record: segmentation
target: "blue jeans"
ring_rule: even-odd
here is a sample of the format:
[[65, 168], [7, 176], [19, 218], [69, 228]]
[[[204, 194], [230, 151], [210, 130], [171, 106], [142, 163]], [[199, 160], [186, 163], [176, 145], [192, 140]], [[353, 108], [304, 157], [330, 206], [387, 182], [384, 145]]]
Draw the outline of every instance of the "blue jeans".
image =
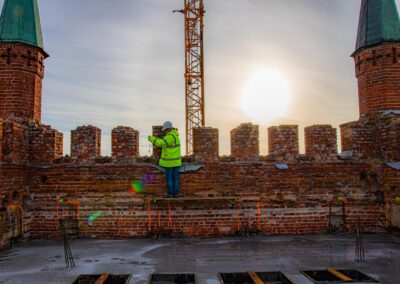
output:
[[179, 171], [180, 167], [174, 167], [172, 168], [165, 168], [166, 173], [167, 185], [168, 190], [168, 194], [172, 196], [175, 196], [179, 194]]

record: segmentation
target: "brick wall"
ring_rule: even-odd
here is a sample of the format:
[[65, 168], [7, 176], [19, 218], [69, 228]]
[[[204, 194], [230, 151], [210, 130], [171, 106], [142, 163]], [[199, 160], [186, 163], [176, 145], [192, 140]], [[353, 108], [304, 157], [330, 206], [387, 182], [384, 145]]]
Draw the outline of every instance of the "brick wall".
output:
[[116, 161], [121, 162], [132, 162], [136, 161], [136, 160], [139, 155], [139, 132], [134, 130], [133, 128], [120, 126], [113, 129], [112, 132], [112, 156]]
[[305, 127], [305, 151], [306, 155], [316, 160], [331, 160], [337, 158], [337, 130], [329, 125], [313, 125], [315, 126]]
[[51, 164], [55, 160], [63, 156], [63, 134], [53, 129], [49, 126], [35, 123], [31, 123], [29, 129], [29, 138], [30, 156], [29, 160], [31, 165], [46, 165]]
[[353, 158], [362, 160], [371, 159], [378, 159], [390, 161], [396, 161], [400, 160], [400, 115], [391, 114], [374, 117], [364, 117], [357, 121], [344, 124], [340, 126], [341, 130], [342, 151], [351, 151]]
[[280, 126], [275, 126], [268, 128], [268, 147], [269, 155], [273, 157], [278, 160], [292, 160], [298, 157], [299, 153], [299, 142], [298, 125], [282, 125]]
[[[367, 230], [381, 230], [398, 222], [392, 213], [399, 191], [400, 171], [387, 167], [384, 160], [370, 160], [368, 155], [332, 160], [336, 153], [336, 131], [329, 125], [306, 127], [307, 155], [298, 156], [298, 126], [281, 126], [270, 129], [272, 156], [261, 158], [258, 154], [258, 126], [244, 123], [232, 131], [234, 150], [232, 157], [218, 157], [218, 130], [211, 128], [195, 129], [194, 151], [197, 161], [206, 162], [205, 167], [196, 171], [181, 174], [181, 196], [200, 199], [154, 203], [151, 198], [162, 196], [166, 189], [165, 175], [155, 167], [155, 162], [140, 158], [128, 162], [117, 158], [134, 157], [138, 149], [137, 142], [138, 132], [126, 127], [115, 128], [113, 132], [113, 147], [114, 159], [105, 160], [100, 157], [100, 129], [92, 126], [80, 127], [72, 132], [71, 147], [75, 152], [72, 159], [63, 158], [53, 162], [60, 154], [62, 140], [57, 131], [41, 124], [5, 121], [3, 135], [6, 147], [13, 146], [17, 154], [6, 152], [11, 159], [5, 160], [8, 164], [0, 165], [1, 178], [8, 181], [0, 185], [0, 200], [17, 190], [28, 196], [25, 202], [14, 202], [23, 207], [23, 229], [25, 237], [38, 238], [51, 238], [59, 236], [57, 213], [60, 208], [60, 200], [72, 206], [65, 209], [80, 216], [80, 235], [107, 238], [125, 238], [153, 234], [159, 232], [192, 236], [216, 236], [231, 235], [243, 230], [257, 231], [267, 234], [300, 234], [326, 232], [328, 224], [329, 201], [338, 196], [346, 199], [346, 225], [348, 230], [352, 230], [359, 216]], [[380, 155], [397, 149], [398, 125], [398, 116], [394, 114], [364, 120], [346, 125], [352, 132], [350, 141], [346, 135], [344, 147], [366, 153], [374, 142], [365, 143], [364, 139], [372, 135], [356, 136], [360, 123], [364, 129], [377, 129], [387, 134], [377, 135], [383, 144], [374, 151]], [[144, 187], [143, 192], [134, 192], [128, 188], [134, 182], [140, 182]], [[275, 165], [277, 157], [288, 164], [288, 170], [278, 170]], [[91, 225], [86, 221], [96, 212], [102, 213]], [[19, 168], [13, 164], [25, 161], [32, 163], [28, 166]], [[384, 191], [384, 201], [378, 199], [379, 191]], [[3, 211], [10, 212], [7, 203], [2, 205]], [[161, 127], [155, 127], [155, 132], [158, 136]], [[184, 162], [192, 161], [192, 157], [185, 157]], [[32, 146], [39, 152], [33, 153]]]
[[[364, 182], [361, 172], [370, 170], [369, 164], [343, 162], [335, 163], [290, 163], [288, 171], [279, 171], [271, 162], [263, 162], [253, 166], [242, 164], [221, 162], [211, 164], [200, 171], [181, 174], [182, 196], [187, 197], [194, 196], [206, 198], [210, 195], [221, 197], [237, 197], [230, 200], [223, 199], [219, 200], [213, 199], [177, 201], [149, 201], [150, 196], [162, 196], [165, 190], [164, 174], [149, 165], [116, 166], [112, 165], [73, 166], [57, 165], [44, 169], [36, 168], [30, 173], [33, 177], [31, 187], [33, 223], [31, 233], [33, 237], [54, 237], [58, 236], [57, 223], [57, 201], [61, 199], [75, 201], [79, 201], [81, 235], [108, 238], [119, 238], [148, 235], [159, 230], [166, 232], [191, 236], [213, 236], [230, 235], [242, 229], [259, 230], [268, 234], [299, 234], [324, 232], [327, 228], [330, 196], [343, 196], [347, 198], [348, 229], [353, 230], [356, 217], [360, 217], [365, 227], [370, 231], [385, 227], [385, 205], [377, 202], [375, 187]], [[155, 176], [149, 183], [145, 183], [143, 192], [133, 193], [126, 188], [132, 181], [140, 180], [147, 174], [151, 174]], [[101, 216], [91, 224], [87, 224], [88, 217], [101, 210]]]
[[40, 122], [41, 116], [42, 81], [44, 74], [44, 69], [43, 62], [45, 58], [45, 54], [39, 49], [25, 44], [9, 43], [11, 44], [0, 43], [0, 118], [7, 118], [11, 116]]
[[194, 128], [193, 133], [193, 151], [196, 161], [203, 162], [208, 162], [217, 161], [219, 157], [219, 134], [218, 129], [207, 127], [203, 127], [199, 128]]
[[8, 120], [3, 122], [3, 136], [2, 149], [3, 153], [2, 158], [3, 161], [12, 164], [23, 165], [27, 165], [31, 162], [29, 160], [30, 156], [29, 133], [29, 124], [19, 122], [15, 120]]
[[4, 142], [2, 141], [4, 141], [3, 132], [3, 126], [4, 124], [3, 119], [0, 118], [0, 161], [3, 161], [3, 146]]
[[[152, 129], [152, 135], [158, 138], [162, 138], [163, 136], [163, 132], [162, 130], [163, 126], [153, 126]], [[159, 160], [161, 156], [161, 152], [163, 150], [154, 146], [153, 147], [153, 152], [152, 157], [153, 161], [158, 163]]]
[[377, 137], [377, 144], [376, 142], [378, 156], [382, 158], [380, 159], [391, 161], [400, 161], [400, 115], [389, 114], [391, 115], [386, 115], [381, 118], [378, 122], [376, 126], [378, 130], [379, 134]]
[[359, 104], [360, 112], [360, 116], [375, 116], [387, 110], [400, 110], [400, 43], [385, 43], [374, 47], [365, 49], [353, 55], [356, 66], [356, 76], [358, 80]]
[[18, 119], [8, 119], [1, 123], [0, 124], [0, 147], [1, 151], [0, 156], [0, 161], [2, 161], [10, 164], [23, 165], [47, 165], [52, 163], [56, 159], [63, 155], [63, 135], [49, 126], [31, 122], [24, 122]]
[[259, 159], [259, 125], [254, 125], [250, 123], [244, 123], [239, 126], [231, 131], [231, 155], [238, 161], [253, 161]]
[[31, 229], [31, 224], [33, 216], [30, 206], [30, 195], [29, 191], [30, 187], [29, 180], [29, 173], [30, 169], [27, 167], [10, 165], [0, 165], [0, 245], [0, 249], [6, 248], [10, 246], [11, 239], [14, 234], [14, 242], [22, 238], [25, 239], [29, 238]]
[[94, 126], [88, 125], [90, 126], [83, 126], [79, 127], [75, 130], [71, 131], [71, 158], [79, 162], [93, 162], [96, 158], [100, 156], [101, 152], [101, 130]]

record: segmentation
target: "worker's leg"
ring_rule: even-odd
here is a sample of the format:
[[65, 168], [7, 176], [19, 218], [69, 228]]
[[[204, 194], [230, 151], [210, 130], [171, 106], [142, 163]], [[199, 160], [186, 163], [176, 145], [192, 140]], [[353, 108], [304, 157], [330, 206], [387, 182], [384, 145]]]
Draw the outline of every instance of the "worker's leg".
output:
[[174, 192], [174, 188], [173, 173], [173, 168], [165, 168], [167, 183], [167, 189], [168, 195], [169, 195], [173, 196]]
[[180, 167], [175, 167], [174, 169], [173, 167], [173, 172], [174, 172], [173, 176], [174, 184], [174, 196], [178, 196], [179, 192], [179, 171]]

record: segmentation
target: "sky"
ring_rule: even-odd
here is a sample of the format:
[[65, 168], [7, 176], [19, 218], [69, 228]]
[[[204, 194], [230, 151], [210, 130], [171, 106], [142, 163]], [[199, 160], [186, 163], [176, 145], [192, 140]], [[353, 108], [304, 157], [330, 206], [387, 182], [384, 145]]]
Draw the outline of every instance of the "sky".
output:
[[[70, 131], [81, 125], [94, 125], [102, 129], [102, 155], [111, 155], [111, 129], [120, 125], [132, 127], [140, 132], [140, 155], [151, 155], [151, 150], [147, 138], [152, 129], [152, 125], [160, 125], [166, 120], [171, 120], [180, 131], [184, 142], [185, 111], [184, 106], [184, 29], [183, 14], [173, 14], [171, 10], [183, 8], [183, 0], [38, 0], [45, 48], [50, 55], [46, 62], [46, 71], [43, 87], [42, 122], [64, 133], [64, 154], [70, 154]], [[267, 154], [267, 127], [282, 124], [297, 124], [300, 128], [300, 149], [304, 153], [303, 128], [315, 124], [330, 124], [337, 128], [340, 124], [358, 119], [358, 101], [353, 59], [349, 56], [354, 51], [361, 0], [205, 0], [205, 77], [206, 125], [220, 129], [220, 155], [230, 154], [229, 131], [244, 122], [260, 123], [251, 119], [241, 107], [241, 95], [250, 77], [261, 69], [278, 70], [289, 81], [290, 99], [287, 111], [267, 125], [260, 124], [260, 154]]]

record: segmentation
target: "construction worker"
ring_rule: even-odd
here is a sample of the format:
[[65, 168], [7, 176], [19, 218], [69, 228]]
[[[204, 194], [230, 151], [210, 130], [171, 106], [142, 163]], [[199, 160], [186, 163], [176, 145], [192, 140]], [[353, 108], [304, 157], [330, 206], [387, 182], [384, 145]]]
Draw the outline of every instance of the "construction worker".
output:
[[152, 144], [158, 148], [162, 148], [161, 157], [159, 161], [159, 165], [165, 168], [166, 174], [167, 183], [167, 187], [168, 191], [166, 197], [171, 198], [171, 197], [176, 198], [179, 194], [179, 169], [182, 165], [181, 154], [180, 140], [178, 130], [174, 128], [170, 121], [165, 121], [162, 129], [164, 134], [164, 138], [157, 138], [153, 136], [149, 136], [148, 139]]

